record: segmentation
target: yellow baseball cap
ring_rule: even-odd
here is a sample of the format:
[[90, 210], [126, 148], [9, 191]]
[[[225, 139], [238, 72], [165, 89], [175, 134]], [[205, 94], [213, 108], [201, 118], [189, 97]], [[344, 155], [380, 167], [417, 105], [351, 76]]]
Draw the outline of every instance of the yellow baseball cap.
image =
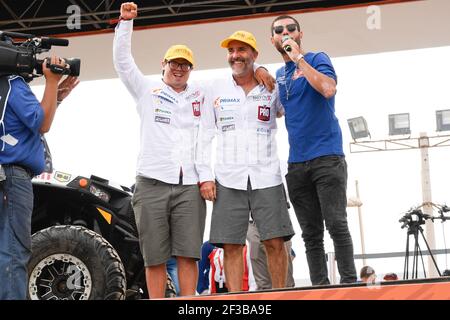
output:
[[168, 61], [173, 60], [178, 58], [182, 58], [194, 65], [194, 61], [193, 52], [187, 46], [183, 45], [172, 45], [167, 51], [164, 57], [164, 59]]
[[221, 47], [226, 48], [228, 47], [229, 42], [234, 41], [234, 40], [243, 42], [249, 45], [258, 52], [258, 50], [256, 40], [253, 34], [249, 32], [240, 30], [233, 33], [232, 35], [225, 39], [221, 42]]

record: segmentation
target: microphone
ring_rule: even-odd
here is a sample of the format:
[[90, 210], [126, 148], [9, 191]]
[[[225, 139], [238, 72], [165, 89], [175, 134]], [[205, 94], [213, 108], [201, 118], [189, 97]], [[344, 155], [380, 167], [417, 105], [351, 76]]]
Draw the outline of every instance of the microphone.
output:
[[41, 40], [42, 46], [47, 47], [51, 47], [52, 45], [59, 46], [68, 46], [69, 44], [69, 40], [65, 39], [58, 38], [42, 37]]
[[[292, 49], [290, 45], [287, 45], [283, 46], [283, 48], [285, 51], [286, 52], [291, 52]], [[287, 40], [291, 39], [290, 36], [286, 35], [284, 37], [283, 35], [282, 42], [283, 43]]]

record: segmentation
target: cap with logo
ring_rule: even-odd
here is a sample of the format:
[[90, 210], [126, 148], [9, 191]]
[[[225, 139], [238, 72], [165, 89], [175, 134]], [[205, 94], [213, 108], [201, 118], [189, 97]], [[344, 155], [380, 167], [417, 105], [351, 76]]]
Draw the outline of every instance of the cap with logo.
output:
[[258, 51], [256, 40], [253, 34], [249, 32], [240, 30], [235, 32], [227, 38], [222, 41], [221, 43], [221, 47], [226, 48], [228, 47], [229, 42], [234, 41], [240, 41], [245, 43], [252, 47], [254, 50]]
[[176, 59], [181, 58], [186, 60], [193, 65], [194, 65], [194, 59], [192, 50], [187, 47], [188, 46], [182, 45], [172, 45], [166, 52], [164, 59], [168, 61]]

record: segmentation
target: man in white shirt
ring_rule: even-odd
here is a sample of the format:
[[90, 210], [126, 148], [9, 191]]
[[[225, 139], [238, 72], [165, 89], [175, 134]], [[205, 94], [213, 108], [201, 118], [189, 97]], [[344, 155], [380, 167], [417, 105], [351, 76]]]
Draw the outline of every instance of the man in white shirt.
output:
[[[224, 248], [225, 258], [225, 270], [229, 291], [242, 291], [243, 264], [242, 251], [246, 238], [250, 210], [259, 231], [266, 249], [273, 288], [285, 287], [287, 271], [287, 254], [283, 242], [290, 239], [294, 234], [288, 211], [283, 189], [275, 136], [277, 128], [276, 123], [277, 113], [282, 114], [283, 109], [278, 100], [276, 89], [272, 94], [255, 79], [253, 71], [254, 63], [258, 55], [256, 40], [250, 32], [238, 31], [220, 43], [222, 47], [228, 50], [227, 58], [233, 73], [226, 79], [214, 80], [206, 96], [202, 115], [196, 161], [196, 166], [201, 182], [200, 192], [206, 200], [214, 201], [211, 223], [210, 243]], [[217, 157], [215, 167], [215, 183], [210, 164], [211, 150], [211, 141], [217, 132]]]
[[137, 168], [136, 184], [132, 202], [139, 234], [140, 246], [145, 265], [147, 286], [150, 298], [159, 298], [164, 297], [166, 281], [166, 262], [173, 256], [177, 256], [177, 263], [181, 295], [195, 295], [198, 270], [196, 261], [200, 259], [200, 249], [202, 244], [206, 214], [205, 201], [201, 198], [198, 185], [198, 175], [194, 167], [195, 147], [204, 95], [202, 89], [186, 84], [194, 64], [192, 51], [184, 45], [175, 45], [168, 49], [162, 62], [163, 79], [156, 81], [148, 79], [140, 72], [131, 55], [131, 36], [133, 28], [133, 20], [137, 15], [137, 6], [133, 3], [124, 3], [121, 7], [121, 18], [115, 32], [113, 56], [115, 69], [137, 104], [137, 110], [141, 120], [140, 136], [141, 140]]

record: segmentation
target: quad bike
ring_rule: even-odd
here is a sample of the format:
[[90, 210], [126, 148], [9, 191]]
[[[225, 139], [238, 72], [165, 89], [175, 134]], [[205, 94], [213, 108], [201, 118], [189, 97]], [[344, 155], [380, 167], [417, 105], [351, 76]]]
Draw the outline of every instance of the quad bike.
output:
[[[137, 229], [131, 202], [132, 193], [129, 188], [111, 183], [107, 180], [93, 175], [88, 178], [53, 170], [50, 162], [46, 172], [33, 179], [34, 205], [32, 220], [32, 254], [28, 269], [29, 276], [28, 295], [30, 299], [42, 300], [133, 299], [147, 298], [144, 263], [140, 250]], [[175, 296], [174, 286], [169, 276], [166, 297]]]

